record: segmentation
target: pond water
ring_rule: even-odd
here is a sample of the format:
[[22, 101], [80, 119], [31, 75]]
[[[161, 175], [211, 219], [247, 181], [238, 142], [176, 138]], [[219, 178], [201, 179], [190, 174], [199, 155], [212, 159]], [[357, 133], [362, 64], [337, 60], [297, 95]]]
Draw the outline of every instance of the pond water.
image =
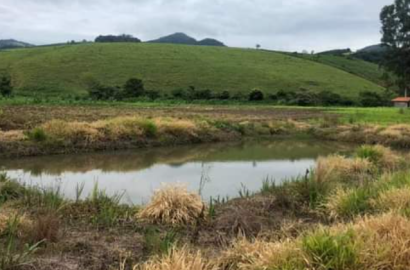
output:
[[285, 179], [305, 175], [306, 171], [313, 166], [318, 157], [336, 153], [346, 154], [352, 151], [352, 146], [338, 143], [307, 140], [277, 140], [273, 141], [251, 141], [236, 143], [212, 144], [184, 146], [104, 153], [83, 154], [0, 160], [0, 168], [10, 177], [23, 183], [45, 187], [60, 187], [64, 195], [68, 198], [74, 199], [76, 195], [76, 187], [84, 185], [83, 197], [89, 195], [97, 182], [100, 189], [104, 190], [110, 195], [124, 193], [123, 203], [139, 204], [148, 202], [153, 191], [161, 187], [162, 183], [184, 183], [193, 191], [199, 191], [204, 200], [208, 200], [212, 197], [237, 197], [241, 188], [245, 187], [250, 191], [259, 191], [264, 180], [268, 178], [274, 180], [279, 184]]

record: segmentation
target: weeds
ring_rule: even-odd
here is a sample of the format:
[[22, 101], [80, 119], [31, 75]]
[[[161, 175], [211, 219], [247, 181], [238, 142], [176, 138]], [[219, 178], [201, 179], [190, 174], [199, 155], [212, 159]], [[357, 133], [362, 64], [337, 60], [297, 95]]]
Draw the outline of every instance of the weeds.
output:
[[172, 247], [176, 245], [178, 237], [177, 231], [173, 230], [166, 232], [165, 235], [161, 235], [160, 231], [154, 227], [148, 227], [144, 232], [145, 248], [149, 254], [154, 255], [160, 255], [167, 254], [171, 251]]

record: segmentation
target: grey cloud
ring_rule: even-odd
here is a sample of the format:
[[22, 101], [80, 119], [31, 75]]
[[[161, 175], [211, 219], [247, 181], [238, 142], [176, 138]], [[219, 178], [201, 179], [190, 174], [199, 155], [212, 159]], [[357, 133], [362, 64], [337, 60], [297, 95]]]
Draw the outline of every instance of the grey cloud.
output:
[[243, 47], [252, 47], [259, 42], [264, 48], [293, 51], [308, 50], [320, 50], [349, 47], [358, 48], [379, 42], [380, 38], [379, 12], [383, 6], [392, 3], [392, 0], [243, 0], [18, 0], [0, 0], [0, 38], [13, 38], [38, 44], [61, 42], [73, 39], [92, 39], [99, 34], [114, 34], [129, 33], [146, 40], [175, 32], [184, 32], [198, 38], [210, 37], [220, 39], [230, 46]]

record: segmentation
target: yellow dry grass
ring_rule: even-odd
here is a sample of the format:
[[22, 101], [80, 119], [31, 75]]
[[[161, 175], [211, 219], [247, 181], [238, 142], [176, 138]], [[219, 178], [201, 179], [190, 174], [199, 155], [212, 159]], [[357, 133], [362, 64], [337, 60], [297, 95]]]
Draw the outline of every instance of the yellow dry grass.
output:
[[133, 270], [216, 270], [218, 269], [214, 266], [207, 260], [203, 257], [200, 251], [196, 252], [191, 252], [186, 246], [181, 249], [172, 249], [169, 254], [161, 257], [155, 257], [151, 259], [147, 262], [139, 265], [134, 266]]
[[321, 182], [329, 181], [334, 180], [340, 180], [350, 182], [354, 182], [361, 181], [366, 179], [373, 173], [374, 169], [373, 164], [367, 160], [357, 158], [353, 159], [349, 159], [338, 155], [332, 156], [319, 158], [316, 166], [314, 172], [315, 180]]
[[235, 242], [231, 248], [222, 253], [218, 260], [218, 266], [222, 269], [238, 269], [245, 270], [268, 269], [282, 269], [285, 265], [289, 265], [293, 259], [301, 256], [301, 252], [297, 247], [296, 243], [291, 241], [277, 242], [266, 242], [258, 239], [251, 242], [244, 238], [240, 238]]
[[7, 227], [8, 229], [9, 224], [13, 222], [13, 220], [17, 220], [18, 223], [17, 234], [18, 237], [23, 237], [27, 236], [32, 228], [33, 222], [25, 214], [21, 214], [16, 210], [8, 206], [4, 205], [0, 206], [0, 236], [6, 233]]
[[337, 219], [341, 217], [341, 213], [343, 212], [343, 208], [342, 207], [344, 203], [349, 197], [350, 196], [352, 191], [341, 188], [338, 188], [329, 196], [323, 206], [326, 211], [326, 213], [330, 219]]
[[358, 221], [353, 227], [358, 236], [358, 241], [362, 242], [362, 248], [360, 254], [360, 258], [363, 269], [382, 270], [388, 269], [395, 270], [401, 270], [410, 269], [410, 221], [402, 216], [393, 213], [389, 213], [384, 215], [376, 217], [369, 217]]
[[381, 192], [379, 196], [375, 201], [374, 204], [375, 204], [377, 209], [379, 209], [383, 211], [399, 211], [410, 208], [410, 187], [403, 187], [401, 188], [395, 188]]
[[175, 184], [177, 185], [164, 185], [161, 189], [156, 191], [153, 196], [150, 203], [138, 214], [138, 218], [154, 223], [158, 223], [174, 225], [195, 225], [205, 209], [205, 205], [198, 194], [189, 192], [185, 185]]

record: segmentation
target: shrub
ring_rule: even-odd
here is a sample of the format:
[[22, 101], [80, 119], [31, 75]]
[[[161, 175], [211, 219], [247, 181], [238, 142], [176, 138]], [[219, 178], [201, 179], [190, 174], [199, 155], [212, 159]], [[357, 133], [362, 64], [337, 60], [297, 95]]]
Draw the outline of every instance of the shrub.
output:
[[313, 92], [306, 89], [300, 89], [297, 93], [292, 102], [294, 104], [300, 106], [311, 106], [316, 105], [319, 103], [318, 99], [317, 94]]
[[344, 105], [344, 101], [342, 97], [338, 94], [330, 91], [324, 90], [318, 93], [318, 99], [321, 105], [326, 106]]
[[12, 92], [13, 92], [13, 88], [11, 80], [11, 78], [7, 76], [2, 76], [0, 79], [0, 95], [3, 95], [1, 96], [6, 97], [11, 96]]
[[249, 101], [260, 101], [264, 100], [264, 94], [261, 90], [255, 89], [253, 90], [249, 93]]
[[145, 94], [145, 90], [144, 85], [142, 80], [136, 78], [132, 78], [128, 80], [123, 87], [122, 96], [122, 97], [127, 98], [135, 98], [143, 96]]
[[98, 84], [95, 85], [88, 89], [89, 97], [93, 100], [112, 100], [121, 98], [121, 91], [119, 87], [105, 86]]
[[193, 99], [200, 100], [209, 100], [213, 98], [213, 94], [211, 90], [207, 89], [205, 90], [198, 90], [194, 91], [193, 95]]
[[222, 100], [229, 100], [231, 97], [231, 95], [229, 91], [225, 90], [225, 91], [220, 92], [222, 93], [217, 94], [216, 98]]
[[384, 101], [383, 99], [378, 93], [369, 91], [364, 91], [366, 92], [361, 92], [359, 96], [361, 105], [365, 107], [378, 107], [383, 106], [385, 102]]
[[192, 225], [196, 224], [198, 220], [204, 212], [205, 206], [201, 199], [201, 197], [197, 194], [189, 192], [186, 187], [179, 185], [168, 185], [155, 192], [151, 201], [138, 215], [139, 218], [155, 223], [160, 223], [174, 225]]
[[182, 89], [176, 89], [171, 92], [171, 93], [174, 98], [179, 99], [186, 99], [187, 95], [187, 94], [186, 90]]
[[149, 99], [154, 100], [159, 99], [161, 97], [161, 93], [159, 91], [153, 90], [149, 90], [151, 91], [146, 91], [145, 94]]

